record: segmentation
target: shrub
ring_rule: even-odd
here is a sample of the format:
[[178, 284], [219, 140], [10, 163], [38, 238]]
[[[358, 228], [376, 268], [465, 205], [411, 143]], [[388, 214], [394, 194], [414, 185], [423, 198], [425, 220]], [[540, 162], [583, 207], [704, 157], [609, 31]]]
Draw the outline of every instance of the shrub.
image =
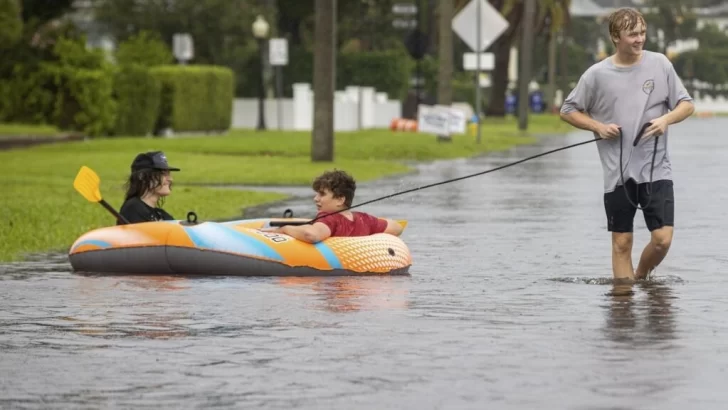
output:
[[223, 66], [159, 66], [151, 69], [152, 74], [161, 81], [161, 93], [160, 110], [156, 127], [156, 133], [168, 127], [178, 132], [195, 131], [221, 131], [229, 128], [232, 121], [232, 108], [234, 89], [233, 71]]
[[174, 61], [172, 53], [168, 46], [160, 39], [158, 34], [146, 31], [141, 32], [120, 43], [115, 55], [118, 64], [122, 66], [135, 64], [149, 67], [170, 64]]
[[22, 37], [23, 25], [21, 17], [19, 0], [0, 0], [0, 49], [7, 49], [18, 43]]
[[151, 74], [148, 68], [134, 64], [121, 66], [114, 75], [114, 95], [117, 105], [116, 119], [114, 129], [114, 135], [148, 135], [154, 132], [154, 127], [159, 114], [161, 94], [161, 84], [158, 78]]
[[54, 54], [59, 58], [57, 63], [41, 63], [42, 70], [52, 77], [56, 89], [53, 116], [53, 123], [60, 128], [81, 131], [91, 136], [103, 135], [113, 128], [115, 117], [116, 104], [112, 97], [113, 89], [112, 69], [101, 50], [86, 50], [84, 39], [71, 39], [63, 38], [58, 40], [54, 48]]

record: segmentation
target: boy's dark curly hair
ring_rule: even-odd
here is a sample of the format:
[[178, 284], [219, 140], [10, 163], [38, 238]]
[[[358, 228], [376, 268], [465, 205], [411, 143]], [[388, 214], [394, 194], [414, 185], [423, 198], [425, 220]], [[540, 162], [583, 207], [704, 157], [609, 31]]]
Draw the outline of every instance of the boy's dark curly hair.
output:
[[[142, 169], [131, 173], [128, 179], [124, 185], [126, 192], [124, 198], [125, 201], [135, 197], [141, 198], [146, 194], [153, 191], [163, 184], [163, 171], [154, 169]], [[165, 197], [160, 197], [157, 202], [157, 207], [162, 207], [165, 201]], [[172, 185], [170, 181], [170, 189]]]
[[312, 187], [315, 192], [320, 193], [327, 189], [330, 190], [335, 198], [345, 198], [345, 206], [351, 207], [353, 201], [356, 188], [356, 183], [353, 177], [352, 177], [344, 171], [334, 169], [333, 171], [327, 171], [318, 177], [313, 182]]

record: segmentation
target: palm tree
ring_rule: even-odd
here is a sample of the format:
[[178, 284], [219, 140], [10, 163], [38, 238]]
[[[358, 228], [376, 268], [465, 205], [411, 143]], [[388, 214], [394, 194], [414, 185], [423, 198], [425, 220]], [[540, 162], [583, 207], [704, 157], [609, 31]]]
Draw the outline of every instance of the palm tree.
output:
[[[492, 83], [491, 96], [486, 115], [491, 116], [505, 116], [505, 93], [508, 83], [508, 67], [510, 63], [510, 49], [516, 42], [522, 30], [521, 24], [523, 13], [524, 0], [489, 0], [494, 7], [499, 10], [509, 24], [508, 28], [494, 43], [491, 48], [495, 58], [495, 66], [492, 77]], [[568, 24], [571, 0], [540, 0], [538, 4], [537, 21], [534, 32], [538, 35], [544, 35], [546, 31], [553, 38], [557, 32]]]

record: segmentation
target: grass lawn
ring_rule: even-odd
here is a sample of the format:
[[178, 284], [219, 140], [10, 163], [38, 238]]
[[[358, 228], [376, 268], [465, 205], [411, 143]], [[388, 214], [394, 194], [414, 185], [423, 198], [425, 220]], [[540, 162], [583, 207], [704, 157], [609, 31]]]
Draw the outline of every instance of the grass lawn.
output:
[[[483, 153], [509, 149], [515, 145], [533, 143], [537, 134], [568, 132], [571, 128], [555, 115], [530, 116], [528, 134], [518, 131], [516, 120], [511, 117], [504, 119], [490, 118], [485, 120], [481, 128], [481, 143], [477, 144], [475, 138], [467, 135], [454, 135], [452, 143], [437, 143], [434, 135], [384, 130], [371, 130], [336, 133], [334, 150], [336, 158], [391, 160], [428, 160], [471, 156]], [[86, 141], [47, 146], [43, 150], [57, 153], [107, 150], [132, 155], [140, 150], [153, 149], [163, 150], [167, 153], [199, 153], [233, 155], [296, 157], [310, 157], [311, 132], [277, 131], [233, 130], [225, 134], [199, 137], [157, 138], [111, 138], [90, 142]]]
[[60, 131], [56, 128], [52, 126], [45, 126], [21, 124], [17, 124], [13, 123], [7, 124], [0, 123], [0, 139], [37, 137], [47, 137], [60, 135]]
[[[482, 127], [482, 144], [476, 144], [473, 137], [457, 134], [450, 143], [437, 142], [435, 136], [382, 130], [337, 133], [335, 137], [335, 161], [331, 163], [313, 163], [309, 160], [311, 132], [291, 132], [235, 130], [221, 136], [199, 136], [172, 138], [108, 138], [52, 144], [0, 152], [0, 172], [3, 176], [0, 203], [4, 216], [0, 223], [0, 261], [19, 260], [26, 252], [65, 251], [79, 235], [91, 229], [114, 224], [113, 217], [99, 205], [87, 202], [72, 188], [73, 180], [81, 165], [87, 165], [98, 173], [102, 181], [101, 194], [117, 210], [122, 202], [122, 186], [132, 160], [137, 153], [152, 150], [165, 150], [170, 163], [183, 169], [175, 175], [175, 187], [164, 208], [177, 218], [184, 219], [187, 211], [194, 210], [201, 221], [240, 217], [244, 208], [283, 199], [284, 195], [276, 193], [243, 191], [235, 189], [205, 187], [200, 184], [292, 185], [309, 185], [313, 178], [325, 170], [335, 168], [347, 170], [361, 182], [410, 171], [405, 161], [463, 157], [505, 149], [535, 141], [535, 134], [559, 133], [569, 130], [557, 116], [531, 116], [529, 134], [517, 131], [515, 119], [486, 119]], [[0, 126], [7, 131], [13, 126]]]

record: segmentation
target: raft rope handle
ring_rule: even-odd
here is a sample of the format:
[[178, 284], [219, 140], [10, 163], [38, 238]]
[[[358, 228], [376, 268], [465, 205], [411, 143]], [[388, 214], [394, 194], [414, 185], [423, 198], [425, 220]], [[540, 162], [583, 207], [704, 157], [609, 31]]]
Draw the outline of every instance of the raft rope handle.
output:
[[[637, 209], [642, 210], [648, 207], [651, 202], [652, 198], [653, 177], [655, 158], [656, 160], [657, 147], [659, 136], [654, 136], [654, 146], [652, 155], [649, 184], [647, 188], [648, 200], [644, 207], [640, 207], [639, 202], [639, 187], [635, 187], [636, 195], [635, 204], [631, 199], [624, 180], [622, 159], [623, 157], [622, 130], [620, 126], [620, 177], [623, 189], [624, 189], [625, 195], [630, 204]], [[651, 122], [647, 122], [642, 127], [634, 141], [633, 148], [637, 146], [647, 128], [653, 124]], [[634, 149], [630, 152], [630, 155], [627, 161], [627, 165], [628, 167], [631, 160]]]

